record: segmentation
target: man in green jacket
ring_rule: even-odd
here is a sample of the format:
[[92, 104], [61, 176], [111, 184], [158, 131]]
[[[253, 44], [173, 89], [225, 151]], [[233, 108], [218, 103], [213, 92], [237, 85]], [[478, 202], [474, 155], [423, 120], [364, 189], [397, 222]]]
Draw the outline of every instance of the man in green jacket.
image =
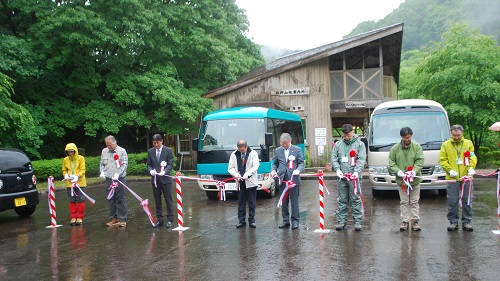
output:
[[331, 159], [332, 167], [336, 172], [338, 178], [337, 182], [338, 190], [338, 197], [337, 202], [338, 208], [336, 214], [337, 219], [336, 230], [341, 230], [345, 229], [348, 213], [348, 206], [350, 205], [353, 218], [355, 231], [361, 231], [363, 215], [362, 212], [362, 204], [359, 192], [354, 193], [354, 182], [347, 180], [344, 174], [351, 173], [355, 178], [359, 179], [359, 184], [361, 184], [362, 176], [362, 172], [366, 158], [366, 149], [364, 144], [355, 133], [351, 124], [344, 124], [342, 127], [343, 140], [336, 143], [331, 154]]
[[413, 130], [407, 126], [400, 129], [401, 142], [394, 145], [391, 149], [389, 155], [389, 168], [392, 174], [396, 174], [396, 181], [399, 187], [400, 205], [400, 215], [402, 220], [401, 231], [408, 230], [410, 221], [412, 230], [417, 231], [421, 230], [419, 223], [419, 209], [420, 185], [421, 179], [414, 176], [421, 176], [421, 170], [424, 164], [424, 156], [423, 151], [420, 145], [412, 140]]
[[[459, 215], [459, 202], [461, 199], [462, 211], [462, 228], [467, 231], [474, 231], [471, 224], [472, 216], [472, 210], [469, 199], [469, 189], [472, 187], [470, 181], [461, 181], [464, 176], [472, 177], [475, 173], [475, 169], [477, 162], [477, 157], [475, 156], [473, 143], [463, 137], [464, 129], [461, 125], [454, 125], [450, 127], [451, 138], [442, 144], [440, 151], [440, 165], [447, 171], [446, 180], [457, 180], [447, 184], [447, 190], [448, 210], [447, 217], [450, 223], [448, 227], [448, 231], [453, 231], [458, 229]], [[462, 187], [464, 192], [460, 192]], [[462, 198], [459, 194], [463, 194]]]

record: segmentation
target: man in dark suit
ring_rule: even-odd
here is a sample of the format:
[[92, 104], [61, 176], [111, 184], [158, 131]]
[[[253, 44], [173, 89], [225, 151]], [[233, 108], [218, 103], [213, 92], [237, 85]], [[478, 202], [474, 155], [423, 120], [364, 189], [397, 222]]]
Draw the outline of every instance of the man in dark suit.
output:
[[164, 223], [164, 219], [162, 211], [162, 197], [161, 199], [162, 192], [165, 199], [167, 207], [167, 220], [166, 227], [170, 229], [174, 218], [172, 196], [172, 178], [169, 176], [174, 163], [174, 157], [171, 149], [163, 145], [163, 137], [159, 134], [155, 134], [152, 139], [153, 147], [148, 150], [147, 165], [149, 172], [152, 177], [151, 180], [156, 209], [157, 220], [154, 227], [161, 227]]
[[280, 142], [281, 146], [275, 149], [274, 156], [272, 163], [272, 169], [271, 174], [274, 178], [276, 174], [280, 179], [281, 184], [280, 189], [281, 194], [284, 190], [287, 184], [282, 181], [292, 181], [295, 183], [295, 187], [289, 189], [289, 194], [282, 204], [282, 216], [283, 222], [278, 228], [285, 228], [290, 226], [289, 201], [291, 201], [291, 210], [292, 208], [291, 221], [292, 229], [297, 229], [299, 226], [299, 203], [298, 199], [299, 195], [299, 187], [301, 182], [299, 174], [304, 170], [304, 161], [301, 149], [297, 146], [291, 144], [292, 138], [289, 133], [283, 133], [280, 137]]

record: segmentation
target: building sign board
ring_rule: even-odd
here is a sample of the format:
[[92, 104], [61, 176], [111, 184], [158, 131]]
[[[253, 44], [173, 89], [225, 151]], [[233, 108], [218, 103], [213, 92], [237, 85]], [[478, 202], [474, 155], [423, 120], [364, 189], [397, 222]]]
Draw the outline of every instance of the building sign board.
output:
[[273, 90], [271, 93], [271, 95], [278, 96], [283, 96], [302, 95], [309, 95], [310, 88], [308, 87], [305, 87], [301, 88], [293, 89], [277, 90]]

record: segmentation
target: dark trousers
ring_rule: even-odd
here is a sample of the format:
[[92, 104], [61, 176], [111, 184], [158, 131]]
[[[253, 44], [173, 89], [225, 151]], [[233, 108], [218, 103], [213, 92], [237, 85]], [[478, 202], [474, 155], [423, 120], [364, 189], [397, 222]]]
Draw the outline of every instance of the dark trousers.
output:
[[248, 223], [255, 223], [255, 211], [256, 203], [257, 187], [246, 188], [246, 184], [243, 180], [240, 184], [240, 189], [238, 192], [238, 219], [240, 223], [246, 223], [246, 204], [248, 200]]
[[157, 180], [157, 187], [152, 186], [155, 203], [156, 209], [156, 216], [158, 222], [163, 222], [164, 220], [162, 206], [162, 193], [164, 197], [167, 207], [167, 220], [173, 223], [174, 215], [173, 211], [172, 190], [172, 183], [168, 183], [164, 184]]
[[[109, 206], [109, 214], [110, 218], [117, 218], [123, 222], [127, 220], [127, 207], [125, 197], [125, 187], [119, 183], [114, 192], [114, 194], [111, 199], [108, 200]], [[112, 182], [111, 178], [107, 178], [106, 181], [107, 187], [106, 192], [109, 193], [109, 189], [108, 189]], [[118, 178], [122, 183], [126, 184], [126, 180], [123, 176]]]
[[[294, 223], [298, 224], [300, 219], [299, 210], [299, 185], [296, 185], [296, 186], [290, 189], [289, 190], [289, 194], [282, 204], [282, 213], [283, 223], [290, 223], [289, 203], [291, 200], [291, 212], [292, 210], [291, 218], [291, 222]], [[282, 183], [280, 187], [280, 193], [281, 195], [286, 186], [286, 183]]]

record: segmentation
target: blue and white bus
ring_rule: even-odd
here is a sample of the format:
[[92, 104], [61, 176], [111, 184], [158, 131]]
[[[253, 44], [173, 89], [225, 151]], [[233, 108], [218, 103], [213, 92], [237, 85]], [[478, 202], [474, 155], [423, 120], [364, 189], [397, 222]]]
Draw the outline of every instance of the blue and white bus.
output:
[[[270, 190], [269, 197], [273, 197], [276, 193], [275, 181], [269, 176], [275, 146], [279, 146], [279, 138], [282, 133], [289, 133], [292, 137], [292, 143], [300, 147], [304, 153], [305, 146], [304, 134], [300, 115], [263, 107], [239, 107], [219, 110], [206, 115], [203, 120], [198, 138], [193, 140], [193, 149], [197, 151], [197, 171], [200, 179], [198, 183], [200, 188], [205, 191], [209, 199], [217, 199], [218, 187], [213, 181], [206, 180], [224, 180], [230, 178], [228, 171], [228, 163], [231, 153], [237, 149], [237, 141], [241, 139], [246, 140], [250, 148], [258, 153], [260, 161], [258, 172], [259, 183], [264, 188]], [[237, 186], [233, 180], [225, 184], [226, 191], [237, 191]]]

